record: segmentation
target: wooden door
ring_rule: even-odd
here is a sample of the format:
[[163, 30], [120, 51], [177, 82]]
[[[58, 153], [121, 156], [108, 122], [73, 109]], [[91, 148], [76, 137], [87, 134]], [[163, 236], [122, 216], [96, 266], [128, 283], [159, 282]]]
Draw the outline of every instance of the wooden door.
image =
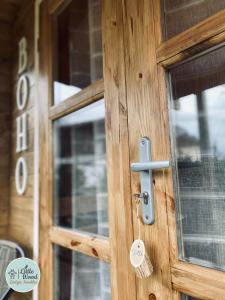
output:
[[[224, 7], [222, 1], [196, 1], [186, 2], [150, 0], [118, 0], [101, 2], [102, 26], [94, 26], [99, 17], [99, 1], [88, 1], [94, 12], [85, 12], [85, 1], [39, 1], [40, 16], [39, 57], [39, 76], [40, 180], [40, 262], [42, 277], [39, 291], [40, 299], [57, 299], [64, 295], [65, 299], [79, 299], [79, 294], [87, 299], [110, 299], [177, 299], [225, 299], [224, 293], [223, 252], [224, 235], [223, 231], [224, 209], [223, 178], [223, 113], [223, 43], [225, 39]], [[139, 144], [141, 137], [148, 137], [152, 144], [152, 160], [169, 160], [171, 164], [168, 170], [153, 172], [155, 219], [154, 225], [141, 225], [141, 237], [144, 241], [154, 269], [152, 276], [145, 279], [138, 279], [130, 265], [129, 254], [132, 241], [138, 237], [138, 225], [133, 194], [140, 193], [140, 175], [130, 171], [130, 164], [139, 160]], [[98, 35], [99, 28], [101, 28], [103, 66], [98, 52], [101, 42]], [[56, 89], [61, 89], [73, 85], [72, 93], [68, 89], [55, 98]], [[72, 50], [76, 62], [71, 65], [68, 55]], [[82, 27], [88, 22], [94, 29], [91, 33]], [[70, 23], [74, 26], [72, 35], [68, 27]], [[101, 118], [94, 118], [96, 112]], [[87, 180], [87, 173], [93, 176]], [[90, 220], [97, 222], [94, 227]], [[87, 266], [95, 266], [94, 271]], [[82, 277], [85, 272], [90, 275]], [[94, 180], [97, 173], [98, 181]], [[108, 210], [108, 222], [106, 216]], [[110, 273], [110, 285], [108, 279]]]
[[39, 108], [40, 148], [40, 264], [42, 276], [39, 291], [39, 299], [136, 299], [135, 277], [129, 261], [129, 251], [133, 238], [131, 210], [129, 155], [127, 117], [126, 108], [123, 27], [123, 11], [117, 1], [50, 1], [38, 1], [40, 27], [39, 25], [38, 54]]
[[[222, 144], [224, 140], [224, 93], [224, 40], [224, 1], [146, 1], [124, 0], [124, 30], [126, 70], [127, 110], [128, 117], [130, 162], [139, 162], [139, 144], [141, 137], [147, 137], [151, 140], [153, 160], [170, 160], [170, 169], [163, 171], [153, 171], [154, 204], [155, 208], [155, 223], [151, 225], [142, 225], [141, 234], [153, 262], [154, 272], [150, 278], [144, 280], [136, 279], [137, 291], [137, 299], [225, 299], [224, 246], [224, 148]], [[131, 173], [132, 194], [140, 192], [140, 178], [138, 173]], [[134, 238], [138, 236], [137, 220], [133, 209]]]

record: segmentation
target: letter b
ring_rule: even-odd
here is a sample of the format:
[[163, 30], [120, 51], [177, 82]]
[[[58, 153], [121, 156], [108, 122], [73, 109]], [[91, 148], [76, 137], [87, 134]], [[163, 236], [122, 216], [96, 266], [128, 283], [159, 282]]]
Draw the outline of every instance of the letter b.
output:
[[28, 60], [27, 51], [27, 41], [25, 37], [23, 37], [19, 42], [19, 64], [18, 73], [19, 75], [25, 71], [27, 67]]

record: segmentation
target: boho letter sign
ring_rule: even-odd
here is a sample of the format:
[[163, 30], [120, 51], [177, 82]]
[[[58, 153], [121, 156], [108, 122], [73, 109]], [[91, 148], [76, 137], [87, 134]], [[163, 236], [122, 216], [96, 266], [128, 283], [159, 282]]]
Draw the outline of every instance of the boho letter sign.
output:
[[18, 195], [23, 195], [25, 191], [27, 186], [28, 176], [27, 164], [26, 159], [22, 156], [22, 153], [28, 149], [27, 140], [27, 114], [25, 110], [28, 101], [29, 95], [29, 82], [28, 78], [24, 73], [27, 68], [28, 59], [27, 50], [27, 41], [24, 36], [19, 43], [19, 62], [18, 75], [20, 76], [17, 85], [16, 99], [17, 107], [21, 114], [17, 117], [16, 122], [16, 152], [21, 154], [21, 156], [18, 158], [15, 172], [16, 188]]

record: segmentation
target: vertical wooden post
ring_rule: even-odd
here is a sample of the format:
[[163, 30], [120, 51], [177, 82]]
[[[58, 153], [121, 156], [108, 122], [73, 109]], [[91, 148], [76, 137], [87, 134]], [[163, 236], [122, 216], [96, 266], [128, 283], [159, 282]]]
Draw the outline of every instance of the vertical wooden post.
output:
[[51, 184], [51, 169], [52, 169], [50, 157], [51, 157], [51, 122], [48, 117], [49, 105], [50, 98], [49, 91], [52, 91], [49, 87], [50, 78], [49, 77], [50, 59], [51, 55], [50, 50], [50, 42], [49, 21], [47, 1], [45, 0], [40, 5], [40, 30], [41, 34], [39, 40], [39, 74], [38, 78], [39, 92], [38, 110], [39, 122], [39, 153], [40, 157], [39, 172], [40, 183], [39, 187], [40, 203], [39, 209], [40, 215], [39, 227], [40, 231], [40, 241], [39, 245], [40, 253], [39, 260], [41, 271], [41, 278], [39, 286], [39, 300], [45, 300], [47, 298], [51, 300], [53, 299], [53, 261], [52, 263], [53, 258], [52, 247], [49, 236], [49, 232], [52, 225], [52, 216], [51, 209], [52, 211]]
[[127, 120], [127, 103], [125, 81], [124, 40], [123, 29], [123, 0], [103, 0], [103, 38], [104, 60], [104, 76], [105, 88], [106, 110], [106, 128], [108, 165], [107, 163], [108, 179], [109, 205], [110, 249], [111, 247], [111, 277], [112, 299], [115, 300], [119, 299], [121, 300], [136, 299], [136, 291], [135, 276], [129, 260], [129, 253], [133, 238], [131, 206], [129, 155]]
[[[155, 37], [155, 26], [160, 26], [160, 21], [155, 25], [154, 6], [155, 0], [124, 0], [126, 9], [124, 16], [125, 24], [126, 74], [126, 82], [128, 105], [128, 116], [130, 151], [130, 156], [131, 162], [138, 161], [139, 156], [138, 152], [140, 139], [145, 136], [150, 138], [152, 145], [152, 152], [153, 160], [161, 160], [170, 159], [168, 154], [165, 125], [162, 113], [163, 108], [160, 103], [159, 94], [158, 75], [156, 57], [156, 45], [159, 39]], [[154, 270], [153, 274], [149, 279], [137, 281], [137, 289], [138, 299], [172, 299], [173, 295], [171, 283], [169, 252], [169, 245], [167, 215], [167, 203], [163, 171], [153, 172], [155, 216], [155, 223], [152, 225], [142, 225], [141, 232], [141, 237], [145, 242], [149, 254], [153, 264]], [[131, 174], [132, 192], [136, 193], [140, 192], [139, 182], [140, 182], [139, 174]], [[133, 210], [135, 232], [137, 232], [137, 222], [135, 218], [135, 210]]]

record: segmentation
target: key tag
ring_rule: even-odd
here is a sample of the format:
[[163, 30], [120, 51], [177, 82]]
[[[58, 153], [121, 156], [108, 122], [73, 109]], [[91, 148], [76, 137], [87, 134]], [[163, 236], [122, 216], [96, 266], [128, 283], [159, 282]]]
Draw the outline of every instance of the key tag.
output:
[[137, 212], [139, 236], [137, 240], [134, 241], [131, 247], [130, 253], [130, 257], [131, 265], [134, 267], [137, 277], [142, 278], [146, 278], [150, 276], [153, 272], [153, 267], [149, 257], [146, 251], [146, 249], [144, 243], [140, 238], [140, 223], [139, 210], [139, 206], [140, 200], [136, 203], [137, 205]]

